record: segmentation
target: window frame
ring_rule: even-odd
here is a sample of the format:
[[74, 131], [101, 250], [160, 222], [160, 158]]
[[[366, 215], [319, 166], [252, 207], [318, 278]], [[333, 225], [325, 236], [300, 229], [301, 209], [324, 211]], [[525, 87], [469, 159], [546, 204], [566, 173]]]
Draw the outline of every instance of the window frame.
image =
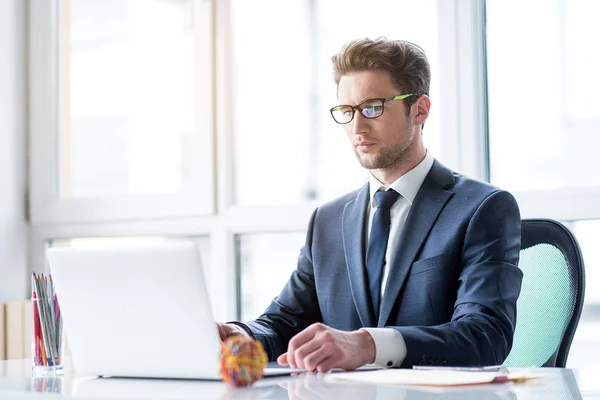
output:
[[[30, 141], [30, 217], [33, 224], [92, 223], [102, 223], [107, 221], [186, 217], [214, 214], [214, 185], [208, 188], [210, 196], [196, 192], [187, 194], [122, 196], [113, 198], [84, 198], [72, 197], [62, 198], [58, 195], [60, 163], [58, 151], [50, 151], [46, 149], [58, 149], [62, 146], [59, 128], [68, 117], [60, 107], [61, 101], [67, 101], [67, 87], [60, 88], [61, 74], [65, 72], [59, 68], [59, 60], [69, 56], [64, 50], [67, 46], [59, 41], [69, 29], [65, 24], [59, 26], [59, 20], [68, 21], [68, 9], [70, 0], [33, 0], [29, 10], [29, 65], [30, 77], [29, 96], [30, 102], [29, 119]], [[203, 20], [211, 20], [212, 2], [194, 1], [194, 18], [198, 26]], [[210, 177], [214, 176], [214, 156], [212, 151], [207, 151], [209, 158], [203, 161], [203, 168]], [[214, 148], [214, 118], [210, 117], [209, 136], [201, 138], [208, 149]], [[199, 40], [195, 42], [195, 57], [205, 49], [206, 44]], [[213, 47], [211, 42], [209, 50], [211, 75], [214, 75]], [[202, 108], [202, 112], [215, 116], [212, 102], [207, 109]], [[197, 84], [198, 91], [207, 89]], [[212, 33], [212, 26], [205, 28]]]

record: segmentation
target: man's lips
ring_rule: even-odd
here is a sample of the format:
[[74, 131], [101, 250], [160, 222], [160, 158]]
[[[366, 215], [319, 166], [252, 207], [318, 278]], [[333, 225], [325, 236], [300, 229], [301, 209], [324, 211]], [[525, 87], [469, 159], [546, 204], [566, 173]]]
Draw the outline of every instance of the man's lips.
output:
[[362, 151], [366, 151], [373, 147], [375, 144], [374, 142], [370, 142], [362, 141], [364, 142], [359, 142], [355, 143], [355, 147], [360, 150]]

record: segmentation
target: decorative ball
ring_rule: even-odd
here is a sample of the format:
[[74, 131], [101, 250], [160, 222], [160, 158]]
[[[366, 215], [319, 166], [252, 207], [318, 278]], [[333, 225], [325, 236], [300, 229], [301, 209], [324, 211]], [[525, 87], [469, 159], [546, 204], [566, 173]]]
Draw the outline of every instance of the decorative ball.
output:
[[237, 386], [246, 386], [262, 378], [264, 369], [268, 363], [267, 355], [261, 343], [245, 335], [236, 335], [230, 337], [222, 343], [221, 348], [220, 373], [224, 381]]

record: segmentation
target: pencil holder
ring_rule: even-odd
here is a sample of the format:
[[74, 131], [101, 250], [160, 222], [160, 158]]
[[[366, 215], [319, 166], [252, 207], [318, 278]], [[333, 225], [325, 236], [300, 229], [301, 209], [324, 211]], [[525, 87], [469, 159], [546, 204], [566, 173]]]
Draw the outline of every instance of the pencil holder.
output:
[[62, 374], [63, 366], [63, 341], [63, 337], [62, 320], [59, 305], [54, 290], [51, 278], [40, 274], [34, 274], [32, 278], [32, 314], [33, 316], [32, 327], [31, 357], [32, 361], [32, 371], [34, 375]]

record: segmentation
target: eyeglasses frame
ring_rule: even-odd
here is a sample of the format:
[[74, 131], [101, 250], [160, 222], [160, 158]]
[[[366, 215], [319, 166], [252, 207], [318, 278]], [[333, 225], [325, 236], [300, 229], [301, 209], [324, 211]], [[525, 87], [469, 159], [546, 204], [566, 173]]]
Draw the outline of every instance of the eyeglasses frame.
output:
[[[339, 105], [331, 108], [330, 112], [335, 122], [339, 124], [346, 124], [351, 123], [354, 117], [356, 110], [358, 110], [364, 118], [370, 119], [374, 119], [379, 117], [383, 115], [385, 108], [384, 104], [389, 101], [402, 100], [414, 95], [416, 95], [412, 93], [408, 94], [404, 94], [386, 98], [375, 98], [367, 99], [363, 101], [355, 106], [347, 105]], [[382, 113], [374, 117], [368, 117], [363, 114], [362, 113], [363, 108], [360, 106], [365, 103], [374, 100], [380, 100], [382, 103]], [[339, 122], [335, 117], [333, 112], [342, 107], [350, 107], [352, 111], [352, 115], [350, 119], [346, 122]]]

